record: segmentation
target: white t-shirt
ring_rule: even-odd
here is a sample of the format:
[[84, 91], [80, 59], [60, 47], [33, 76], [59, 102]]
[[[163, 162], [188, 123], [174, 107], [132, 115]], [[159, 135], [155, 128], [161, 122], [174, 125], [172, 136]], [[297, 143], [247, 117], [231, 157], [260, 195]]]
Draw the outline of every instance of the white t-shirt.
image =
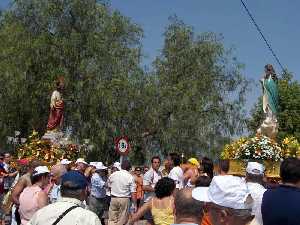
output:
[[262, 225], [263, 224], [261, 211], [261, 207], [263, 195], [266, 190], [263, 186], [257, 183], [249, 182], [247, 182], [248, 189], [253, 199], [252, 215], [255, 215], [255, 219], [257, 223]]
[[[160, 171], [156, 171], [151, 168], [151, 169], [147, 171], [144, 175], [143, 180], [143, 185], [149, 185], [153, 188], [154, 188], [156, 184], [162, 177], [162, 175]], [[144, 195], [144, 202], [148, 202], [151, 198], [152, 197], [154, 196], [154, 192], [145, 192]]]
[[176, 188], [181, 189], [184, 187], [184, 182], [183, 169], [182, 171], [181, 167], [177, 166], [173, 168], [170, 172], [168, 176], [170, 178], [174, 180], [176, 185]]
[[113, 173], [112, 173], [108, 179], [108, 186], [110, 187], [111, 191], [111, 195], [117, 197], [131, 197], [131, 193], [137, 192], [136, 191], [136, 186], [134, 178], [128, 171], [124, 170], [120, 170]]

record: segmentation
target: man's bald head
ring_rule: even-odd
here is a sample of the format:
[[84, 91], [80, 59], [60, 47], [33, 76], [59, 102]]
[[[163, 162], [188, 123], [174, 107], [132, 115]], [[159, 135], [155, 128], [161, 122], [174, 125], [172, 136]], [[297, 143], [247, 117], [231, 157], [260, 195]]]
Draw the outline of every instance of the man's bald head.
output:
[[52, 176], [52, 180], [58, 185], [60, 182], [61, 175], [62, 177], [67, 171], [64, 165], [60, 164], [59, 164], [52, 166], [52, 167], [50, 172]]
[[190, 223], [201, 224], [202, 219], [203, 215], [203, 203], [192, 198], [192, 189], [183, 189], [176, 192], [174, 203], [175, 207], [174, 213], [175, 215], [175, 222], [176, 224], [183, 223]]

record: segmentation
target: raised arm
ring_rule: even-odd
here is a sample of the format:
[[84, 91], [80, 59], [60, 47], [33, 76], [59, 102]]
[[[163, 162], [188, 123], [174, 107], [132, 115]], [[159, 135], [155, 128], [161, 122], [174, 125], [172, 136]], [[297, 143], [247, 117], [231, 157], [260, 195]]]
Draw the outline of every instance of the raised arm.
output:
[[128, 224], [129, 225], [135, 224], [133, 223], [137, 221], [149, 210], [151, 210], [151, 200], [146, 203], [144, 204], [143, 205], [136, 213], [132, 215], [131, 219], [129, 219]]

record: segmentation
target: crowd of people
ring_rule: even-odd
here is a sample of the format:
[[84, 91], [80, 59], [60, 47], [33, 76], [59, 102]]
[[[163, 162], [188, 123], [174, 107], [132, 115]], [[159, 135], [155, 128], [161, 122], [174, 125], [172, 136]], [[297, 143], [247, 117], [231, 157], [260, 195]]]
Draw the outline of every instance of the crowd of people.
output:
[[36, 225], [76, 224], [89, 225], [132, 225], [141, 220], [150, 225], [188, 224], [211, 225], [293, 225], [300, 224], [300, 209], [297, 205], [300, 201], [300, 160], [295, 158], [287, 158], [281, 164], [280, 173], [281, 181], [272, 185], [264, 175], [265, 169], [263, 165], [257, 162], [248, 162], [245, 177], [229, 175], [230, 164], [229, 160], [219, 160], [216, 167], [210, 159], [205, 157], [201, 159], [193, 158], [184, 161], [177, 153], [172, 153], [167, 156], [163, 164], [159, 156], [154, 156], [151, 160], [151, 166], [132, 166], [128, 159], [124, 159], [121, 163], [117, 162], [108, 167], [101, 162], [92, 162], [88, 163], [81, 157], [74, 162], [64, 159], [57, 164], [50, 167], [36, 160], [17, 160], [18, 168], [11, 166], [12, 158], [9, 153], [0, 154], [0, 193], [2, 205], [0, 215], [1, 224], [5, 225], [5, 214], [10, 213], [10, 224]]

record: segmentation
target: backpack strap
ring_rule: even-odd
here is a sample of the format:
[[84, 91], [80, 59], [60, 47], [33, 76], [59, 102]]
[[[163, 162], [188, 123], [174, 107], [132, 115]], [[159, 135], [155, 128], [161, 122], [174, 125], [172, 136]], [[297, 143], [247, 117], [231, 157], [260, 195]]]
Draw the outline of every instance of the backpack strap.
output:
[[72, 206], [62, 213], [55, 221], [52, 225], [54, 225], [58, 224], [61, 219], [72, 210], [80, 206], [76, 205], [73, 205], [75, 206]]

